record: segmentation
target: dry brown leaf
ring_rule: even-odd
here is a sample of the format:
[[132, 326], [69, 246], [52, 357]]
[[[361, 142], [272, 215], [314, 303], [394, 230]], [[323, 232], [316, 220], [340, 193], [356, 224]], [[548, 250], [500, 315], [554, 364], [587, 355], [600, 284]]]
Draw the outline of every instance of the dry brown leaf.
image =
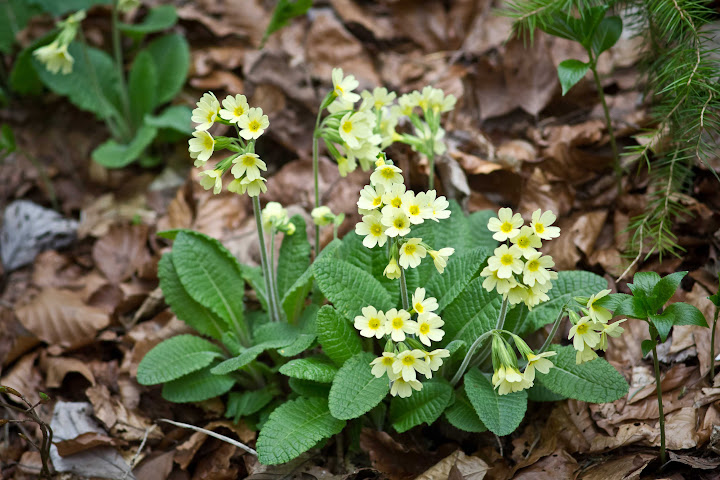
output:
[[565, 450], [557, 450], [556, 452], [543, 458], [536, 463], [515, 473], [513, 478], [517, 480], [556, 480], [559, 478], [572, 478], [578, 467], [577, 461]]
[[[709, 373], [711, 361], [710, 358], [710, 345], [711, 335], [709, 329], [704, 327], [694, 326], [689, 328], [692, 332], [693, 338], [697, 351], [698, 360], [700, 364], [700, 373], [702, 377]], [[706, 297], [710, 295], [699, 283], [695, 283], [690, 293], [686, 293], [685, 301], [697, 307], [702, 312], [711, 327], [715, 312], [715, 306]], [[715, 346], [714, 350], [716, 357], [720, 352], [720, 336], [716, 331]]]
[[60, 456], [65, 457], [100, 446], [118, 446], [118, 441], [103, 434], [92, 432], [86, 432], [72, 439], [58, 441], [54, 443]]
[[395, 34], [391, 21], [388, 17], [375, 15], [368, 11], [368, 6], [349, 0], [330, 0], [334, 10], [346, 24], [356, 24], [361, 26], [371, 33], [377, 40], [391, 40]]
[[403, 36], [411, 39], [417, 44], [421, 46], [426, 53], [441, 51], [446, 49], [446, 43], [447, 19], [445, 10], [442, 4], [438, 2], [417, 2], [413, 0], [399, 0], [391, 3], [393, 28], [397, 36]]
[[[682, 385], [692, 385], [691, 375], [696, 369], [695, 367], [682, 364], [674, 364], [668, 371], [661, 375], [661, 381], [660, 383], [662, 392], [668, 392]], [[647, 385], [638, 391], [633, 391], [628, 397], [627, 403], [630, 404], [638, 402], [656, 393], [656, 387], [653, 376], [652, 384]]]
[[650, 462], [657, 458], [657, 455], [638, 453], [637, 454], [627, 455], [617, 458], [612, 458], [602, 463], [594, 465], [583, 471], [578, 478], [581, 480], [637, 480], [644, 469]]
[[468, 456], [459, 450], [446, 457], [422, 474], [417, 476], [415, 480], [444, 480], [449, 478], [452, 469], [457, 469], [458, 476], [458, 480], [482, 480], [485, 476], [489, 468], [487, 464], [480, 457]]
[[150, 440], [158, 440], [163, 436], [158, 428], [151, 431], [152, 423], [149, 419], [134, 411], [128, 409], [117, 397], [113, 396], [105, 385], [99, 384], [90, 387], [84, 392], [93, 406], [94, 415], [114, 437], [129, 441], [141, 441], [145, 436], [146, 432], [151, 432], [147, 435]]
[[43, 354], [40, 363], [40, 368], [44, 371], [46, 378], [45, 383], [48, 388], [59, 388], [67, 374], [72, 372], [80, 374], [85, 378], [93, 385], [95, 384], [95, 376], [87, 363], [75, 358], [63, 357], [51, 357]]
[[189, 83], [193, 87], [202, 91], [218, 90], [228, 92], [233, 95], [239, 92], [245, 92], [245, 87], [241, 78], [231, 72], [220, 70], [216, 70], [203, 77], [197, 77], [190, 79]]
[[[538, 209], [553, 211], [561, 221], [569, 222], [569, 220], [563, 218], [571, 211], [575, 197], [575, 193], [571, 187], [564, 182], [551, 181], [542, 168], [534, 168], [531, 175], [524, 183], [522, 196], [518, 208], [529, 219], [532, 212]], [[570, 237], [564, 233], [560, 238]]]
[[[93, 203], [85, 207], [81, 213], [81, 222], [78, 228], [78, 237], [83, 238], [90, 235], [97, 237], [102, 237], [107, 233], [111, 226], [121, 223], [130, 223], [139, 220], [146, 225], [155, 224], [157, 213], [147, 208], [145, 193], [138, 193], [128, 197], [118, 198], [112, 192], [96, 198]], [[96, 165], [96, 162], [91, 162], [91, 165]]]
[[423, 472], [440, 460], [439, 456], [424, 452], [412, 447], [408, 447], [396, 441], [388, 433], [364, 428], [361, 433], [360, 446], [369, 456], [373, 466], [391, 479], [410, 479]]
[[483, 11], [475, 17], [461, 48], [462, 52], [473, 55], [481, 55], [492, 49], [499, 49], [509, 37], [512, 29], [512, 19], [507, 17], [494, 14], [490, 1], [483, 1]]
[[255, 48], [259, 47], [264, 32], [269, 21], [269, 15], [259, 0], [198, 0], [178, 8], [178, 15], [181, 19], [198, 21], [211, 30], [214, 35], [218, 37], [237, 35], [247, 39]]
[[[207, 434], [200, 432], [194, 432], [189, 438], [175, 449], [175, 461], [184, 471], [189, 466], [198, 451], [208, 437]], [[215, 431], [219, 428], [225, 428], [236, 434], [242, 443], [248, 443], [254, 440], [256, 436], [256, 432], [251, 431], [243, 422], [235, 423], [225, 420], [221, 420], [212, 422], [202, 428], [208, 430]], [[232, 447], [235, 452], [237, 447]]]
[[213, 449], [208, 455], [203, 455], [197, 463], [192, 480], [234, 480], [239, 478], [239, 465], [232, 459], [244, 455], [243, 451], [234, 446], [218, 440], [213, 440], [214, 442], [219, 443], [218, 447]]
[[11, 363], [39, 343], [38, 339], [24, 328], [9, 309], [0, 307], [0, 374], [2, 374], [2, 368]]
[[[38, 392], [42, 384], [42, 378], [39, 371], [34, 364], [38, 356], [37, 351], [26, 355], [20, 358], [11, 369], [6, 372], [0, 379], [0, 384], [13, 388], [26, 397], [31, 402], [35, 402], [39, 401]], [[18, 403], [21, 401], [12, 395], [8, 397], [13, 401]]]
[[150, 261], [150, 255], [146, 246], [149, 228], [145, 225], [113, 225], [106, 234], [93, 245], [92, 255], [96, 266], [110, 282], [116, 284], [128, 279], [137, 270]]
[[23, 326], [49, 345], [56, 345], [66, 349], [75, 349], [91, 343], [98, 332], [108, 326], [110, 322], [108, 314], [99, 309], [86, 305], [76, 293], [52, 288], [47, 288], [27, 304], [17, 309], [16, 313]]
[[133, 472], [137, 480], [166, 480], [169, 476], [173, 468], [174, 451], [148, 455], [142, 462]]

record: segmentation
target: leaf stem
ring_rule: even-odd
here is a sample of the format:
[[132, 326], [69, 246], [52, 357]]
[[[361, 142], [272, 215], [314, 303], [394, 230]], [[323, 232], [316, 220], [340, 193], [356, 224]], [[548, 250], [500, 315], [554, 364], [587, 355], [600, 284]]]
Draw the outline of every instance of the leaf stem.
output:
[[539, 350], [537, 354], [540, 354], [544, 352], [549, 348], [562, 320], [565, 316], [565, 306], [560, 311], [547, 338]]
[[717, 326], [718, 316], [720, 312], [720, 308], [716, 307], [715, 312], [714, 318], [712, 326], [711, 338], [710, 353], [710, 375], [709, 379], [712, 387], [715, 374], [715, 350], [714, 348], [715, 344], [716, 324]]
[[274, 292], [274, 283], [272, 277], [271, 269], [268, 263], [268, 258], [265, 241], [261, 216], [261, 210], [258, 196], [252, 197], [254, 215], [255, 215], [260, 251], [261, 259], [261, 265], [265, 282], [267, 302], [271, 321], [278, 322], [279, 320], [276, 301], [276, 296]]
[[129, 126], [131, 131], [131, 135], [134, 135], [136, 126], [132, 125], [130, 109], [129, 95], [124, 73], [124, 67], [118, 17], [119, 0], [114, 0], [112, 10], [112, 19], [111, 24], [114, 59], [118, 73], [118, 78], [120, 94], [126, 122]]
[[587, 52], [590, 58], [590, 68], [593, 74], [599, 98], [602, 104], [609, 136], [613, 155], [613, 168], [615, 172], [617, 183], [618, 193], [621, 193], [622, 186], [621, 182], [622, 178], [622, 169], [620, 165], [620, 161], [616, 139], [609, 110], [600, 78], [597, 69], [597, 64], [596, 60], [590, 51]]
[[400, 265], [400, 291], [403, 308], [408, 311], [410, 310], [409, 298], [408, 297], [406, 278], [405, 273], [405, 269]]
[[[657, 396], [659, 412], [660, 440], [660, 461], [663, 466], [666, 462], [666, 454], [665, 431], [665, 421], [663, 407], [661, 384], [659, 364], [657, 353], [656, 343], [653, 336], [653, 346], [652, 350], [653, 354], [654, 371], [655, 375]], [[655, 331], [650, 333], [656, 333]]]

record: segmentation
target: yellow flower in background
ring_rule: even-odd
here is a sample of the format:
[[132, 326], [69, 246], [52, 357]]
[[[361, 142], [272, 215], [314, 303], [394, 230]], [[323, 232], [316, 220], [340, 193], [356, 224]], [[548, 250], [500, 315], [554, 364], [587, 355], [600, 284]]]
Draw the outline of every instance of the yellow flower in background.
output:
[[590, 318], [591, 317], [584, 316], [570, 329], [568, 339], [573, 341], [574, 348], [578, 351], [583, 351], [587, 349], [594, 349], [600, 343], [600, 336], [599, 331], [602, 327], [599, 328]]
[[360, 99], [360, 95], [352, 92], [359, 84], [353, 75], [344, 76], [343, 68], [334, 68], [331, 75], [333, 86], [333, 90], [337, 97], [347, 102], [354, 103]]
[[399, 377], [394, 380], [392, 384], [390, 392], [392, 396], [398, 396], [401, 398], [406, 398], [412, 395], [413, 390], [418, 391], [422, 390], [422, 383], [416, 380], [412, 380], [408, 382]]
[[431, 342], [440, 342], [446, 333], [440, 328], [445, 324], [441, 317], [431, 312], [426, 312], [418, 315], [417, 323], [418, 337], [423, 344], [427, 346], [431, 346]]
[[493, 239], [502, 242], [514, 237], [520, 233], [520, 228], [524, 223], [521, 215], [518, 213], [513, 214], [512, 208], [501, 208], [498, 212], [498, 218], [494, 217], [489, 219], [487, 227], [489, 231], [494, 232]]
[[354, 320], [354, 326], [359, 332], [361, 336], [369, 338], [375, 337], [378, 339], [382, 338], [386, 332], [386, 318], [383, 312], [376, 310], [373, 306], [362, 307], [362, 315], [356, 316]]
[[411, 224], [409, 219], [402, 209], [389, 206], [384, 206], [381, 212], [382, 214], [381, 223], [387, 227], [385, 234], [389, 237], [404, 236], [410, 233], [410, 228]]
[[385, 312], [386, 324], [386, 330], [385, 334], [391, 335], [392, 340], [395, 342], [401, 342], [405, 340], [406, 334], [415, 334], [417, 331], [417, 322], [410, 320], [410, 314], [406, 311], [402, 309], [398, 310], [394, 308]]
[[518, 234], [511, 238], [510, 240], [522, 253], [523, 257], [527, 259], [531, 255], [538, 253], [536, 249], [541, 247], [542, 243], [539, 237], [534, 233], [533, 229], [527, 226], [522, 226]]
[[391, 258], [383, 273], [388, 279], [398, 279], [401, 275], [401, 271], [399, 266], [395, 258]]
[[387, 236], [385, 233], [385, 227], [381, 221], [381, 213], [374, 211], [369, 215], [365, 215], [362, 217], [362, 221], [356, 224], [355, 231], [357, 235], [364, 236], [363, 245], [368, 248], [374, 248], [376, 245], [382, 247], [387, 242]]
[[231, 172], [235, 178], [242, 178], [244, 174], [244, 177], [251, 181], [262, 177], [260, 170], [266, 171], [267, 169], [265, 162], [260, 159], [259, 155], [252, 153], [245, 153], [232, 160], [233, 165]]
[[236, 121], [237, 125], [240, 129], [240, 136], [246, 140], [255, 139], [259, 138], [269, 126], [268, 116], [263, 114], [263, 110], [258, 107], [251, 108]]
[[431, 375], [430, 369], [428, 364], [425, 360], [425, 352], [418, 349], [406, 350], [396, 355], [393, 365], [393, 373], [400, 376], [404, 381], [408, 382], [417, 379], [416, 372], [427, 376]]
[[314, 223], [319, 226], [326, 226], [333, 222], [334, 218], [334, 215], [331, 210], [328, 206], [321, 206], [313, 209], [311, 213], [312, 218]]
[[395, 360], [395, 354], [392, 352], [383, 352], [382, 356], [375, 359], [370, 363], [372, 367], [371, 373], [377, 378], [381, 377], [387, 373], [389, 376], [392, 375], [393, 369], [392, 371], [393, 364]]
[[591, 296], [586, 305], [589, 317], [594, 321], [606, 324], [613, 316], [609, 310], [605, 308], [595, 304], [596, 301], [610, 294], [611, 290], [609, 289], [605, 289]]
[[74, 59], [68, 51], [68, 45], [60, 45], [57, 39], [49, 44], [39, 48], [34, 51], [33, 54], [40, 62], [44, 64], [48, 71], [54, 74], [61, 73], [64, 75], [70, 74], [73, 69]]
[[212, 136], [208, 132], [201, 130], [197, 130], [192, 133], [194, 138], [189, 139], [188, 143], [189, 145], [189, 151], [191, 158], [195, 159], [194, 166], [197, 167], [203, 166], [212, 155], [213, 154], [215, 142]]
[[522, 252], [515, 246], [507, 247], [509, 246], [503, 244], [494, 250], [494, 255], [488, 258], [488, 267], [493, 271], [497, 271], [498, 278], [509, 278], [513, 276], [513, 274], [518, 274], [523, 271], [524, 265], [520, 258], [522, 257]]
[[370, 180], [373, 185], [380, 185], [387, 190], [391, 189], [393, 184], [404, 183], [401, 169], [393, 165], [383, 164], [385, 165], [378, 166], [371, 175]]
[[556, 219], [556, 217], [551, 210], [543, 213], [539, 210], [533, 211], [531, 225], [537, 236], [543, 240], [550, 240], [559, 236], [560, 234], [560, 228], [555, 226], [550, 226]]
[[399, 263], [404, 269], [417, 267], [421, 262], [421, 261], [426, 255], [426, 248], [419, 243], [423, 240], [420, 238], [411, 238], [404, 243], [400, 248], [399, 253], [400, 251]]
[[199, 182], [202, 187], [206, 190], [213, 189], [213, 194], [220, 194], [222, 187], [222, 170], [208, 170], [200, 173], [200, 177]]
[[220, 108], [220, 104], [213, 92], [206, 92], [197, 103], [197, 107], [192, 112], [191, 121], [198, 124], [194, 129], [201, 131], [206, 131], [213, 125], [217, 118]]
[[372, 92], [366, 90], [361, 93], [361, 97], [366, 100], [377, 110], [381, 109], [392, 104], [396, 97], [396, 92], [390, 92], [384, 87], [375, 87]]
[[347, 145], [351, 149], [360, 147], [360, 142], [372, 134], [372, 130], [368, 118], [364, 113], [358, 112], [348, 112], [342, 117], [338, 131], [341, 138]]
[[230, 95], [225, 98], [222, 103], [223, 108], [219, 112], [220, 117], [232, 123], [237, 123], [238, 121], [250, 108], [246, 98], [244, 95], [237, 94], [234, 97]]
[[447, 261], [450, 256], [454, 253], [455, 249], [450, 247], [446, 247], [439, 250], [429, 250], [429, 254], [433, 260], [434, 265], [438, 273], [442, 274], [447, 265]]
[[246, 176], [241, 179], [234, 179], [228, 186], [228, 191], [240, 194], [247, 194], [252, 197], [259, 196], [260, 193], [265, 193], [267, 190], [266, 179], [262, 177], [254, 180], [249, 180]]
[[434, 312], [438, 307], [438, 303], [435, 297], [429, 297], [425, 298], [426, 293], [426, 289], [418, 287], [412, 295], [411, 300], [411, 305], [413, 309], [416, 313], [421, 314]]
[[262, 211], [261, 216], [264, 229], [269, 231], [273, 227], [277, 228], [288, 223], [288, 212], [279, 202], [268, 202], [266, 206]]
[[528, 363], [524, 372], [524, 377], [530, 382], [534, 381], [535, 375], [535, 370], [539, 371], [540, 373], [547, 374], [554, 365], [547, 357], [555, 356], [556, 352], [552, 351], [549, 351], [538, 354], [528, 353], [527, 357]]

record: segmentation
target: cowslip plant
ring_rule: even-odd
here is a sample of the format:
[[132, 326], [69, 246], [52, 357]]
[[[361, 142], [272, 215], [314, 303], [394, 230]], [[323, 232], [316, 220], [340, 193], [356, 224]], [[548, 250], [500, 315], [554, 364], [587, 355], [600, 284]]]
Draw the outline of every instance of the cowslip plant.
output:
[[[659, 413], [660, 441], [660, 459], [662, 464], [666, 463], [665, 422], [663, 408], [659, 360], [657, 354], [657, 344], [665, 342], [673, 326], [680, 325], [694, 325], [704, 327], [708, 325], [702, 313], [694, 306], [684, 302], [667, 303], [673, 295], [688, 272], [683, 271], [673, 273], [661, 278], [656, 272], [639, 272], [634, 275], [633, 283], [627, 284], [633, 295], [621, 294], [602, 295], [588, 299], [588, 310], [609, 319], [613, 316], [623, 316], [644, 320], [648, 325], [650, 339], [643, 341], [641, 345], [643, 356], [652, 351]], [[581, 297], [580, 301], [587, 300]]]
[[[87, 45], [82, 32], [82, 22], [85, 17], [85, 10], [79, 10], [58, 21], [56, 30], [37, 40], [18, 56], [10, 76], [10, 84], [17, 93], [40, 93], [43, 85], [59, 95], [65, 96], [80, 109], [91, 112], [105, 123], [111, 137], [92, 152], [92, 159], [107, 168], [120, 168], [137, 161], [146, 166], [156, 165], [161, 159], [153, 156], [150, 147], [153, 141], [172, 141], [180, 135], [189, 133], [187, 125], [191, 110], [184, 106], [166, 106], [184, 85], [189, 65], [189, 47], [184, 37], [178, 34], [168, 34], [157, 37], [143, 45], [145, 36], [171, 28], [177, 21], [176, 9], [169, 4], [151, 8], [141, 23], [133, 24], [120, 22], [120, 14], [140, 5], [139, 1], [117, 0], [112, 3], [112, 55]], [[122, 45], [123, 37], [135, 44], [132, 65], [127, 75]], [[82, 0], [72, 4], [88, 7], [96, 3], [110, 3], [93, 0]], [[59, 6], [48, 6], [53, 14], [66, 13], [67, 9]]]

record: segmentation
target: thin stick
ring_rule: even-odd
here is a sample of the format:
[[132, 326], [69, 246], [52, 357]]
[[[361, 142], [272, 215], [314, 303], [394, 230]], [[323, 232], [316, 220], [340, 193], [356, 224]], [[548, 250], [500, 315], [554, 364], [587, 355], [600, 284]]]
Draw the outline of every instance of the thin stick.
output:
[[167, 419], [157, 419], [159, 421], [171, 424], [180, 427], [194, 430], [205, 434], [226, 442], [242, 449], [248, 453], [257, 456], [257, 452], [252, 448], [247, 446], [240, 442], [225, 436], [209, 430], [199, 427], [192, 425], [179, 422], [172, 421]]

